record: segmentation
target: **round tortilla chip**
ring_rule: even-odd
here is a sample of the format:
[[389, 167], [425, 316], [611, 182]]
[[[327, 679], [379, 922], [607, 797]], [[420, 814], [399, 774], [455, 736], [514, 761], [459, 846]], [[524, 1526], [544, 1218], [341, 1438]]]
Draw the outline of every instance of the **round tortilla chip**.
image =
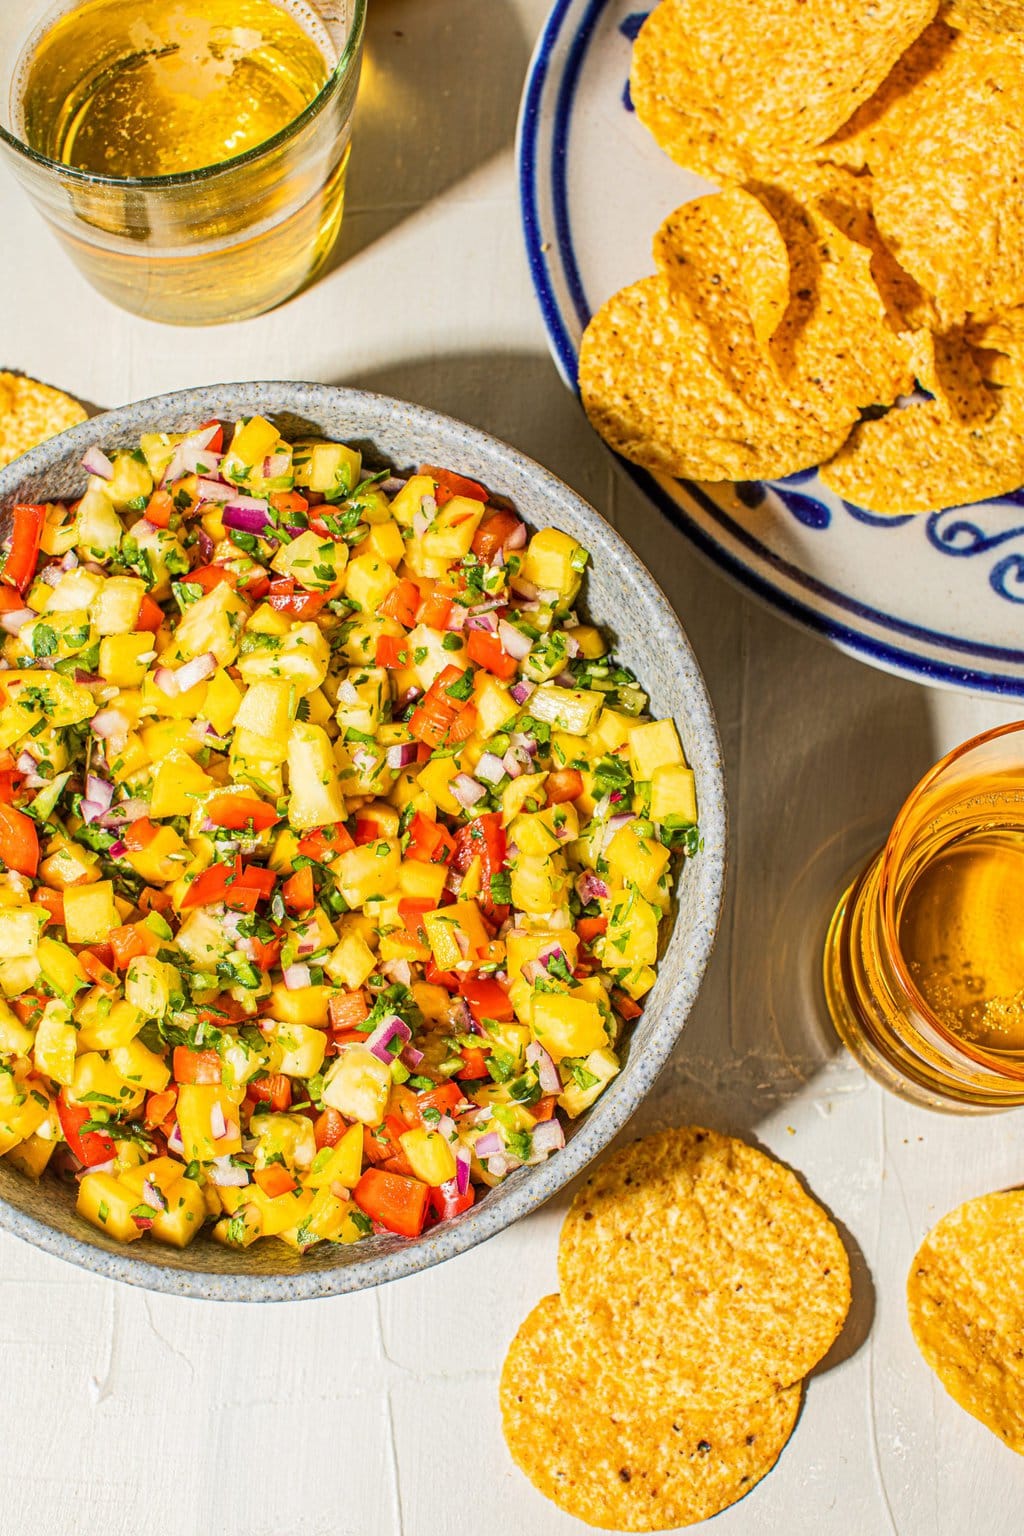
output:
[[946, 0], [942, 15], [953, 26], [966, 30], [977, 29], [994, 33], [1012, 33], [1024, 31], [1024, 0]]
[[725, 373], [734, 356], [736, 330], [752, 331], [756, 343], [763, 349], [781, 322], [790, 301], [790, 265], [786, 245], [771, 214], [757, 198], [742, 188], [736, 188], [690, 201], [668, 216], [654, 237], [654, 259], [674, 288], [686, 295], [695, 313], [709, 325]]
[[774, 1466], [796, 1423], [802, 1394], [799, 1384], [761, 1404], [700, 1414], [662, 1404], [654, 1411], [605, 1413], [591, 1405], [589, 1382], [580, 1370], [571, 1334], [566, 1331], [560, 1298], [550, 1295], [538, 1304], [523, 1323], [511, 1345], [502, 1372], [500, 1396], [504, 1435], [514, 1461], [539, 1491], [563, 1509], [594, 1527], [626, 1531], [657, 1531], [687, 1526], [709, 1518], [743, 1497]]
[[78, 401], [58, 390], [29, 378], [7, 372], [0, 372], [0, 468], [5, 466], [21, 455], [62, 431], [86, 419], [88, 413]]
[[687, 114], [699, 114], [718, 126], [725, 141], [769, 163], [820, 145], [847, 121], [859, 105], [873, 94], [904, 52], [935, 16], [937, 0], [825, 0], [780, 0], [757, 11], [756, 41], [752, 38], [749, 0], [661, 0], [662, 35], [674, 38], [667, 53], [674, 66], [663, 74], [657, 85], [659, 96]]
[[834, 162], [853, 170], [876, 168], [890, 151], [901, 142], [906, 131], [914, 122], [921, 109], [921, 98], [929, 91], [938, 72], [945, 67], [958, 35], [942, 21], [934, 21], [910, 46], [875, 92], [822, 148], [821, 153]]
[[709, 329], [662, 276], [647, 278], [616, 294], [592, 317], [582, 340], [579, 365], [579, 386], [587, 415], [604, 440], [624, 457], [657, 473], [703, 481], [775, 478], [814, 466], [837, 451], [857, 417], [854, 409], [843, 420], [820, 421], [808, 408], [793, 404], [753, 345], [745, 355], [749, 370], [742, 396], [718, 366]]
[[969, 1201], [945, 1216], [929, 1233], [916, 1254], [908, 1276], [907, 1299], [910, 1325], [921, 1354], [954, 1400], [1019, 1454], [1024, 1454], [1024, 1297], [1020, 1282], [1024, 1264], [1024, 1190], [1012, 1190]]
[[1024, 123], [1024, 40], [961, 32], [915, 96], [915, 112], [900, 138], [875, 167], [874, 206], [879, 229], [899, 261], [934, 298], [945, 325], [958, 324], [968, 313], [983, 318], [1024, 302], [1024, 178], [1020, 173], [1022, 127]]
[[564, 1305], [576, 1332], [584, 1373], [593, 1359], [652, 1406], [667, 1399], [700, 1408], [760, 1401], [805, 1376], [827, 1352], [842, 1328], [850, 1303], [850, 1262], [834, 1224], [788, 1169], [745, 1143], [697, 1127], [671, 1130], [624, 1147], [593, 1173], [575, 1198], [560, 1237], [559, 1272]]

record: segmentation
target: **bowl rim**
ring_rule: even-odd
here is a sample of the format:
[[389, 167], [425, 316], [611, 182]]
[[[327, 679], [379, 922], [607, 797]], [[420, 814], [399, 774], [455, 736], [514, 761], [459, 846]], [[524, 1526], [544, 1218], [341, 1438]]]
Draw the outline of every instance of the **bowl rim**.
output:
[[318, 407], [354, 414], [352, 437], [374, 438], [374, 429], [361, 430], [359, 418], [373, 411], [437, 437], [439, 454], [457, 448], [467, 474], [476, 469], [485, 480], [501, 462], [511, 476], [526, 476], [551, 503], [556, 524], [558, 503], [569, 504], [585, 523], [592, 523], [608, 547], [599, 558], [606, 563], [610, 553], [629, 585], [645, 592], [645, 607], [672, 645], [673, 656], [687, 678], [691, 699], [690, 731], [706, 744], [708, 763], [702, 770], [701, 832], [705, 847], [689, 866], [702, 916], [688, 932], [688, 950], [667, 994], [642, 1055], [633, 1059], [644, 1067], [640, 1082], [626, 1069], [609, 1085], [565, 1147], [543, 1164], [515, 1171], [480, 1206], [410, 1242], [397, 1241], [363, 1260], [341, 1264], [302, 1260], [302, 1268], [276, 1273], [200, 1270], [172, 1249], [158, 1265], [97, 1234], [95, 1240], [64, 1232], [0, 1197], [0, 1228], [49, 1254], [105, 1277], [157, 1292], [198, 1299], [239, 1302], [305, 1300], [350, 1293], [416, 1273], [465, 1252], [539, 1208], [575, 1178], [606, 1147], [641, 1105], [681, 1034], [695, 1001], [718, 933], [724, 892], [727, 839], [727, 813], [721, 745], [710, 694], [687, 634], [659, 584], [610, 522], [576, 491], [532, 458], [487, 432], [429, 408], [375, 392], [341, 386], [285, 381], [211, 384], [164, 393], [106, 411], [55, 436], [0, 471], [0, 505], [28, 478], [73, 462], [97, 439], [140, 430], [137, 419], [194, 411], [198, 419], [247, 411], [310, 416]]

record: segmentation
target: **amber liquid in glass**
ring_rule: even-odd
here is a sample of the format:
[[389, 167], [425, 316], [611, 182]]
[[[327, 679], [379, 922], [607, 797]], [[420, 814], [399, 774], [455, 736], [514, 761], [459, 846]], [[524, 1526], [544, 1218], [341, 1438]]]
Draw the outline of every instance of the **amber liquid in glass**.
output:
[[954, 824], [944, 823], [933, 849], [922, 850], [919, 868], [903, 897], [898, 920], [899, 945], [912, 980], [937, 1019], [963, 1043], [994, 1053], [1024, 1056], [1024, 810], [1017, 795], [971, 794], [968, 788], [957, 810]]
[[[60, 215], [61, 232], [91, 282], [127, 309], [173, 323], [205, 323], [257, 314], [294, 292], [319, 269], [334, 243], [342, 218], [354, 86], [316, 114], [302, 116], [332, 78], [339, 50], [308, 0], [88, 0], [65, 10], [25, 45], [17, 76], [17, 115], [23, 141], [49, 159], [105, 181], [71, 184], [75, 223]], [[195, 174], [196, 181], [152, 181]]]
[[197, 170], [236, 157], [263, 143], [294, 120], [327, 81], [328, 65], [323, 49], [289, 11], [271, 0], [91, 0], [60, 17], [36, 45], [24, 76], [22, 114], [27, 143], [53, 159], [95, 175], [123, 178], [155, 177]]

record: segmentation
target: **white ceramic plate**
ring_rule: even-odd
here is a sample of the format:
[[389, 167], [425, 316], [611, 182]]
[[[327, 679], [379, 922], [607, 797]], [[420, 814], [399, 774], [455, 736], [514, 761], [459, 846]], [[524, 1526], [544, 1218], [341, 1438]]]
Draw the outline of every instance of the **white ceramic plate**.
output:
[[[663, 513], [708, 556], [750, 590], [790, 617], [863, 660], [918, 681], [1024, 697], [1024, 491], [977, 505], [909, 518], [883, 519], [844, 503], [823, 487], [813, 470], [778, 482], [711, 486], [678, 482], [625, 465], [626, 470]], [[674, 165], [659, 149], [632, 112], [627, 87], [632, 41], [649, 8], [627, 0], [557, 0], [535, 51], [521, 110], [518, 153], [523, 224], [532, 274], [555, 359], [567, 383], [575, 390], [579, 341], [589, 317], [615, 290], [652, 271], [651, 237], [666, 213], [711, 185]]]

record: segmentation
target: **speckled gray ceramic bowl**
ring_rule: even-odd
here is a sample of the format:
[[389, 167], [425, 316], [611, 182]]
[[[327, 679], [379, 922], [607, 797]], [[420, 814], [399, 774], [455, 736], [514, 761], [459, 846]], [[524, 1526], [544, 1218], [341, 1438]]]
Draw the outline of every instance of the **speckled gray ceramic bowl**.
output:
[[623, 1069], [596, 1105], [571, 1127], [566, 1147], [541, 1166], [518, 1170], [462, 1217], [411, 1242], [378, 1236], [350, 1247], [323, 1245], [302, 1260], [281, 1244], [260, 1244], [241, 1254], [226, 1249], [204, 1236], [183, 1252], [148, 1243], [127, 1249], [105, 1238], [75, 1214], [73, 1191], [46, 1177], [37, 1185], [0, 1162], [0, 1226], [57, 1256], [117, 1280], [181, 1295], [231, 1301], [275, 1301], [349, 1292], [418, 1271], [470, 1248], [539, 1206], [570, 1180], [609, 1142], [643, 1100], [681, 1032], [694, 1001], [713, 945], [722, 894], [726, 823], [720, 748], [713, 711], [694, 654], [670, 606], [655, 582], [610, 525], [562, 482], [520, 453], [479, 431], [428, 410], [365, 392], [296, 383], [265, 383], [186, 390], [116, 410], [66, 432], [0, 473], [0, 515], [15, 501], [72, 497], [84, 487], [80, 456], [93, 441], [107, 448], [134, 445], [143, 431], [186, 429], [204, 420], [262, 413], [276, 420], [285, 435], [318, 435], [360, 443], [368, 459], [403, 470], [422, 462], [439, 463], [478, 479], [509, 498], [532, 526], [555, 525], [573, 534], [593, 553], [584, 598], [591, 617], [614, 634], [618, 654], [650, 693], [654, 713], [674, 717], [697, 781], [704, 849], [687, 867], [678, 892], [678, 915], [641, 1020], [625, 1044]]

